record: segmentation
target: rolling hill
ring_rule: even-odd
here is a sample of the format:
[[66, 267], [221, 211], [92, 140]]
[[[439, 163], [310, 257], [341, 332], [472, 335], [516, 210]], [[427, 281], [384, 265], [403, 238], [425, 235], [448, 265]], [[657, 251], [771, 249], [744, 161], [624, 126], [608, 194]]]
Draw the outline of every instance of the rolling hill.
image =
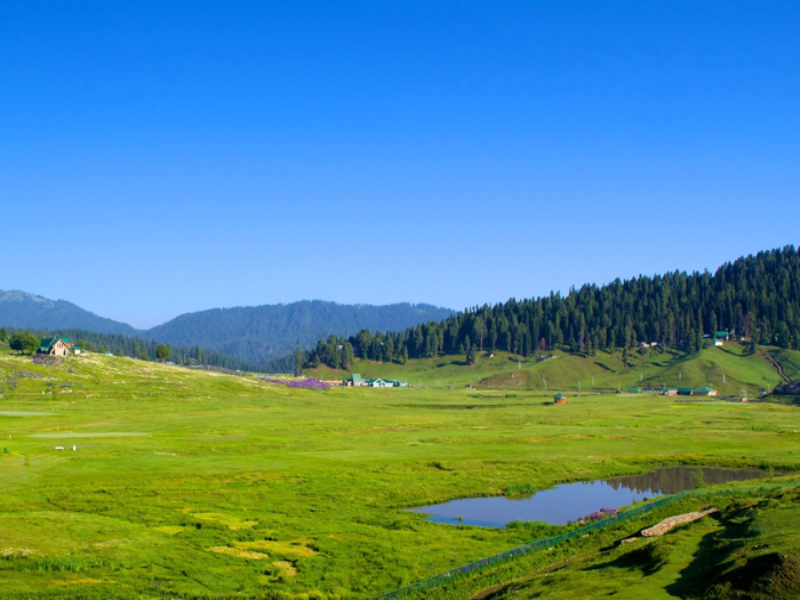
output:
[[[369, 378], [405, 379], [412, 385], [435, 387], [460, 387], [471, 386], [478, 389], [535, 390], [613, 391], [619, 388], [623, 391], [636, 387], [702, 387], [709, 385], [724, 395], [736, 396], [743, 390], [752, 398], [762, 390], [771, 390], [783, 381], [772, 363], [762, 354], [747, 354], [741, 345], [730, 343], [721, 348], [712, 346], [691, 354], [670, 350], [648, 350], [644, 353], [630, 353], [627, 367], [623, 362], [621, 352], [597, 351], [594, 356], [556, 352], [557, 357], [543, 362], [536, 357], [524, 358], [498, 350], [492, 357], [481, 356], [470, 366], [462, 358], [449, 356], [433, 358], [409, 359], [405, 364], [389, 363], [357, 359], [350, 370], [331, 369], [323, 364], [316, 368], [303, 370], [305, 375], [327, 380], [347, 378], [353, 371]], [[768, 352], [789, 364], [800, 364], [800, 352], [767, 347]]]
[[[792, 245], [727, 262], [713, 272], [675, 272], [615, 281], [600, 287], [590, 282], [564, 295], [554, 292], [547, 296], [518, 300], [513, 298], [502, 304], [475, 306], [438, 322], [430, 322], [400, 331], [364, 331], [353, 337], [321, 344], [305, 357], [304, 365], [326, 364], [332, 367], [344, 367], [351, 356], [386, 362], [445, 356], [465, 356], [469, 363], [477, 353], [501, 351], [528, 358], [544, 352], [592, 354], [596, 351], [612, 352], [625, 348], [630, 351], [653, 344], [690, 353], [699, 352], [708, 337], [735, 338], [763, 345], [800, 350], [800, 254]], [[346, 353], [337, 352], [336, 346], [345, 347]]]

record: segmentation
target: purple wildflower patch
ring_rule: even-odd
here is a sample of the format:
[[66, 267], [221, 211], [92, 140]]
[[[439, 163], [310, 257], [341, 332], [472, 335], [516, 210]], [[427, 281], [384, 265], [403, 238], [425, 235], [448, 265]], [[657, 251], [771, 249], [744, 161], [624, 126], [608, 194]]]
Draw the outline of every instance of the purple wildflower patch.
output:
[[32, 361], [35, 364], [51, 365], [59, 363], [61, 358], [54, 356], [37, 354], [33, 356]]
[[273, 383], [282, 384], [294, 388], [314, 390], [324, 390], [329, 388], [328, 384], [314, 378], [308, 378], [304, 380], [287, 380], [273, 379], [264, 377], [262, 380]]
[[[587, 522], [600, 520], [617, 515], [619, 511], [615, 508], [608, 509], [602, 508], [597, 511], [592, 513], [584, 518]], [[581, 520], [580, 522], [585, 520]]]

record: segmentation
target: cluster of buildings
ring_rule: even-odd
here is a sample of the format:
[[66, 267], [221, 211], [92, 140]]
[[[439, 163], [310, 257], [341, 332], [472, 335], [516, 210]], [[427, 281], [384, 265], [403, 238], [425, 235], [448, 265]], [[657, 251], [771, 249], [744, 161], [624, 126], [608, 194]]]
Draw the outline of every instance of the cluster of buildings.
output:
[[[746, 338], [736, 336], [734, 331], [716, 331], [713, 336], [709, 334], [704, 334], [703, 338], [711, 341], [716, 346], [723, 346], [725, 342], [740, 341], [747, 341]], [[659, 342], [653, 342], [649, 343], [645, 342], [641, 342], [637, 345], [641, 348], [656, 348], [659, 346]]]
[[348, 387], [378, 387], [382, 388], [401, 387], [407, 387], [407, 382], [405, 381], [386, 379], [381, 378], [373, 379], [363, 378], [359, 373], [353, 373], [350, 379], [344, 381], [344, 385]]
[[718, 391], [708, 386], [702, 388], [669, 388], [664, 390], [664, 395], [671, 396], [717, 396]]
[[737, 339], [734, 332], [720, 331], [715, 332], [713, 339], [710, 335], [704, 335], [704, 338], [711, 338], [712, 343], [716, 346], [719, 347], [724, 345], [724, 342], [733, 341]]
[[646, 387], [642, 388], [634, 387], [628, 389], [628, 393], [639, 393], [643, 392], [647, 393], [662, 394], [668, 396], [717, 396], [718, 391], [708, 386], [701, 388], [674, 388], [652, 387]]

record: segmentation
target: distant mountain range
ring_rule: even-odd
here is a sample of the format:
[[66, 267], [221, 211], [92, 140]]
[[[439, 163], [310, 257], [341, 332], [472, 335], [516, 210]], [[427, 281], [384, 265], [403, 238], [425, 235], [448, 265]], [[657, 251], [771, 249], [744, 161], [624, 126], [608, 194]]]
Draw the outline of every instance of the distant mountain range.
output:
[[115, 333], [182, 346], [199, 346], [205, 349], [212, 349], [252, 363], [265, 365], [273, 359], [293, 352], [295, 348], [308, 349], [329, 335], [351, 335], [363, 329], [386, 331], [403, 329], [420, 323], [444, 319], [453, 314], [452, 310], [425, 304], [401, 303], [381, 306], [363, 305], [346, 305], [316, 300], [274, 305], [213, 309], [181, 315], [163, 324], [147, 330], [138, 330], [127, 324], [101, 317], [65, 300], [51, 300], [25, 292], [0, 290], [0, 326], [41, 330], [81, 329], [101, 333]]
[[43, 297], [20, 291], [0, 291], [0, 326], [40, 330], [71, 329], [80, 329], [102, 333], [115, 333], [127, 335], [141, 335], [141, 332], [129, 325], [99, 316], [65, 300], [50, 300]]

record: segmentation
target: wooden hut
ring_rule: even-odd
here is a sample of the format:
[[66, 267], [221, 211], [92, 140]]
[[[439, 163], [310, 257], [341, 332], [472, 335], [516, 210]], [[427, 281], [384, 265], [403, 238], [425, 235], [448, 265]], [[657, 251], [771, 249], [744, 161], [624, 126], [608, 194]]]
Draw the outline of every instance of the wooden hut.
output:
[[554, 404], [565, 404], [566, 402], [566, 397], [564, 394], [560, 393], [554, 396]]

